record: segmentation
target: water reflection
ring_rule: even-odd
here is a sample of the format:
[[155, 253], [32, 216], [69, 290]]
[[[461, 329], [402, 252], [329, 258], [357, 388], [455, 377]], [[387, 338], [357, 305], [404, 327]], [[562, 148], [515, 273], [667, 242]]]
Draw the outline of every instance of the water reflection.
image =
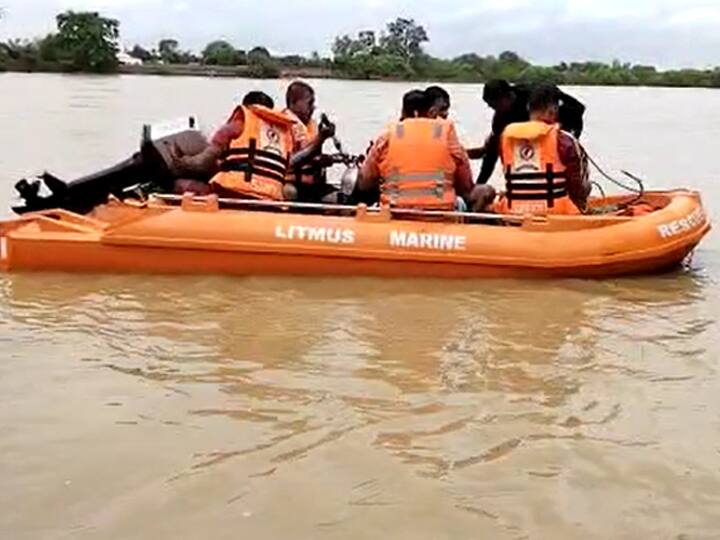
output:
[[[703, 281], [692, 274], [677, 274], [656, 279], [607, 282], [394, 282], [367, 280], [303, 280], [192, 278], [79, 277], [52, 275], [20, 275], [4, 278], [2, 290], [3, 332], [52, 343], [70, 337], [83, 343], [83, 357], [124, 375], [153, 382], [194, 397], [213, 387], [225, 397], [208, 407], [192, 403], [186, 421], [200, 422], [218, 418], [257, 426], [246, 448], [199, 457], [198, 468], [220, 463], [226, 459], [283, 445], [273, 461], [294, 459], [351, 431], [373, 429], [376, 444], [406, 462], [439, 476], [455, 468], [499, 459], [545, 428], [575, 429], [613, 421], [621, 413], [619, 403], [594, 400], [568, 416], [587, 379], [598, 373], [616, 373], [655, 380], [681, 376], [632, 357], [641, 341], [641, 350], [661, 350], [664, 355], [702, 357], [707, 351], [704, 336], [716, 334], [715, 322], [702, 300]], [[470, 456], [472, 434], [495, 425], [523, 422], [522, 433]]]

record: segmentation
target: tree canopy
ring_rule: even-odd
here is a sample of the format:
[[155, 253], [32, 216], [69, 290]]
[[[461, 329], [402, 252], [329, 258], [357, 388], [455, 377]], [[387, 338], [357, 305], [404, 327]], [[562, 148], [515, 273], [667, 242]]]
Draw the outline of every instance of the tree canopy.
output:
[[[428, 35], [424, 27], [417, 24], [411, 19], [398, 18], [395, 21], [388, 23], [386, 32], [382, 36], [380, 40], [380, 44], [382, 48], [386, 53], [399, 56], [409, 61], [418, 57], [422, 52], [422, 44], [429, 41]], [[362, 32], [358, 37], [362, 39], [364, 34]]]
[[272, 57], [269, 51], [265, 47], [259, 46], [255, 46], [249, 51], [247, 55], [248, 61], [251, 65], [263, 64], [271, 61]]
[[201, 55], [203, 63], [207, 65], [232, 66], [243, 65], [247, 64], [247, 56], [245, 51], [237, 50], [233, 45], [226, 41], [222, 40], [217, 40], [208, 44]]
[[164, 64], [184, 64], [197, 63], [201, 60], [197, 55], [189, 51], [181, 50], [179, 41], [174, 38], [166, 38], [159, 41], [157, 48], [157, 56]]
[[167, 38], [159, 41], [157, 49], [158, 49], [158, 53], [162, 61], [170, 64], [179, 62], [179, 55], [178, 51], [179, 47], [179, 41], [172, 38]]
[[337, 36], [332, 46], [334, 71], [336, 75], [364, 79], [383, 78], [406, 79], [425, 79], [451, 81], [480, 82], [495, 79], [504, 79], [516, 82], [549, 82], [557, 84], [602, 85], [648, 85], [720, 87], [720, 67], [713, 70], [674, 70], [662, 72], [651, 66], [637, 65], [615, 61], [611, 63], [591, 62], [561, 63], [555, 66], [534, 65], [514, 51], [503, 51], [497, 56], [490, 55], [482, 56], [472, 52], [461, 55], [453, 59], [436, 58], [424, 52], [423, 45], [430, 41], [425, 28], [411, 19], [400, 18], [389, 23], [379, 35], [373, 30], [360, 31], [355, 37], [346, 34]]
[[129, 55], [140, 60], [144, 62], [149, 62], [156, 59], [156, 56], [150, 51], [137, 44], [133, 48], [129, 53]]
[[424, 55], [422, 45], [429, 40], [426, 30], [411, 19], [400, 18], [388, 24], [385, 30], [378, 35], [374, 30], [360, 31], [355, 38], [348, 35], [343, 35], [336, 38], [333, 47], [334, 61], [338, 68], [353, 77], [362, 78], [386, 77], [407, 78], [417, 73], [417, 66]]
[[98, 12], [80, 12], [68, 11], [57, 16], [58, 35], [52, 37], [58, 50], [58, 55], [69, 60], [76, 69], [88, 71], [110, 71], [117, 67], [117, 59], [119, 32], [119, 21], [103, 17]]

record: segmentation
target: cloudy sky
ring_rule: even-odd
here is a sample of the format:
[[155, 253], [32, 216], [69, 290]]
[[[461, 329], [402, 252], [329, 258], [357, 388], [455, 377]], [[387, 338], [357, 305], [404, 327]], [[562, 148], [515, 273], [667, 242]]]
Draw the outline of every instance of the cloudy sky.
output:
[[163, 37], [177, 37], [184, 48], [201, 49], [207, 42], [217, 38], [228, 39], [241, 49], [261, 44], [278, 53], [328, 52], [334, 36], [340, 33], [353, 33], [364, 28], [379, 28], [396, 16], [412, 17], [426, 26], [432, 38], [427, 50], [439, 56], [454, 56], [466, 52], [494, 54], [506, 49], [513, 50], [538, 63], [551, 63], [563, 60], [620, 60], [670, 67], [690, 66], [699, 67], [720, 65], [720, 0], [339, 0], [276, 0], [272, 2], [257, 2], [246, 0], [0, 0], [4, 13], [0, 26], [0, 39], [41, 34], [52, 29], [55, 14], [66, 9], [92, 9], [120, 19], [123, 44], [153, 44]]

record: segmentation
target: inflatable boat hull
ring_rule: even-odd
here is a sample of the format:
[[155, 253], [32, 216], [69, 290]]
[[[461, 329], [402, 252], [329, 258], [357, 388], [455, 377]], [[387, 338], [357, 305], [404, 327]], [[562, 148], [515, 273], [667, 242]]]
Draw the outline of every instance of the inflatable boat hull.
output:
[[711, 228], [698, 194], [689, 191], [648, 194], [648, 199], [663, 203], [663, 208], [641, 217], [598, 216], [530, 218], [511, 226], [394, 219], [387, 211], [371, 212], [361, 206], [352, 217], [315, 215], [281, 212], [220, 209], [216, 199], [198, 200], [186, 199], [180, 207], [156, 203], [140, 207], [119, 203], [105, 205], [88, 217], [61, 210], [34, 214], [0, 224], [0, 267], [7, 271], [39, 271], [266, 275], [351, 276], [471, 278], [506, 277], [540, 278], [557, 277], [596, 278], [664, 272], [678, 266], [696, 247]]

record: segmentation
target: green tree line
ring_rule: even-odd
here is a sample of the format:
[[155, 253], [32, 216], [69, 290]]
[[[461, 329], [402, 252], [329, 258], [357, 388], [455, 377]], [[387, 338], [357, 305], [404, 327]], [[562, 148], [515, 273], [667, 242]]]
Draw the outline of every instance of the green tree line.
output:
[[473, 53], [464, 54], [452, 59], [439, 59], [426, 53], [422, 47], [430, 40], [425, 28], [413, 20], [401, 18], [387, 25], [386, 29], [380, 33], [370, 30], [361, 31], [354, 37], [343, 35], [336, 38], [333, 47], [333, 65], [342, 75], [362, 79], [385, 78], [398, 78], [469, 82], [482, 82], [498, 78], [516, 82], [547, 82], [566, 85], [661, 86], [720, 87], [720, 67], [709, 70], [688, 69], [661, 71], [652, 66], [636, 65], [614, 61], [610, 64], [598, 62], [564, 62], [554, 66], [543, 66], [533, 65], [515, 52], [506, 51], [496, 56], [483, 56]]
[[[497, 78], [518, 82], [550, 82], [563, 85], [622, 85], [720, 87], [720, 68], [704, 70], [690, 69], [660, 71], [656, 67], [619, 62], [564, 62], [554, 66], [534, 65], [513, 51], [506, 51], [496, 56], [467, 53], [452, 59], [437, 58], [427, 53], [424, 48], [430, 38], [425, 28], [412, 19], [397, 18], [380, 31], [364, 30], [354, 36], [341, 35], [334, 40], [331, 58], [323, 58], [316, 52], [308, 57], [300, 55], [274, 56], [263, 45], [241, 50], [226, 40], [214, 40], [198, 53], [183, 49], [178, 39], [169, 36], [150, 49], [136, 44], [128, 53], [148, 65], [163, 67], [192, 66], [208, 70], [215, 68], [239, 68], [238, 74], [253, 77], [278, 77], [286, 69], [294, 73], [356, 79], [435, 80], [439, 81], [482, 82]], [[118, 61], [120, 22], [93, 12], [77, 12], [69, 11], [56, 16], [57, 31], [36, 40], [11, 40], [0, 44], [0, 68], [28, 71], [71, 71], [111, 73], [119, 69]]]

